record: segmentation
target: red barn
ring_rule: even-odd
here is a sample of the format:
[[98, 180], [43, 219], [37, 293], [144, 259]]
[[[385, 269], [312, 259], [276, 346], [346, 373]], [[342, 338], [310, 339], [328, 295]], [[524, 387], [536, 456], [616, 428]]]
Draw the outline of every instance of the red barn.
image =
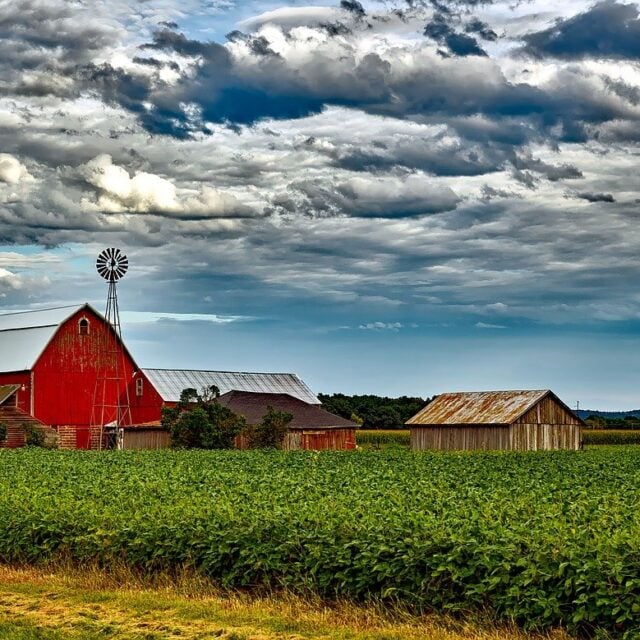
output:
[[138, 368], [128, 351], [104, 317], [89, 305], [70, 306], [0, 315], [0, 385], [18, 385], [15, 394], [15, 408], [58, 431], [60, 447], [86, 449], [101, 447], [99, 422], [110, 423], [116, 418], [118, 403], [124, 389], [124, 381], [130, 381]]

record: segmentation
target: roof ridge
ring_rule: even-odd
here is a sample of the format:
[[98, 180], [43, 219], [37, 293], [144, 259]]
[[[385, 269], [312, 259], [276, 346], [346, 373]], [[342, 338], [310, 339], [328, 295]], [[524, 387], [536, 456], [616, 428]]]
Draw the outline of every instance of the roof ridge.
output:
[[298, 374], [291, 372], [277, 372], [255, 371], [237, 371], [227, 370], [205, 369], [190, 369], [170, 368], [142, 367], [140, 368], [144, 371], [171, 371], [175, 372], [180, 371], [189, 372], [212, 373], [226, 373], [237, 374], [260, 375], [293, 375], [298, 377]]
[[[51, 311], [64, 309], [71, 308], [80, 308], [89, 304], [90, 303], [84, 303], [68, 305], [63, 305], [52, 307], [46, 307], [35, 309], [19, 311], [13, 311], [0, 313], [0, 318], [15, 315], [22, 315], [31, 313], [35, 313], [45, 311]], [[45, 326], [50, 326], [48, 325], [42, 325]]]

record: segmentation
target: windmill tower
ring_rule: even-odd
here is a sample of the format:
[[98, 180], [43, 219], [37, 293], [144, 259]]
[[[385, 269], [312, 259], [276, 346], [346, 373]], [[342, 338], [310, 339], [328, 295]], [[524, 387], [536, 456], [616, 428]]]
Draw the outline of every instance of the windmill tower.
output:
[[128, 271], [128, 259], [118, 248], [107, 248], [100, 253], [96, 262], [97, 271], [108, 283], [108, 291], [105, 318], [108, 326], [112, 328], [117, 339], [112, 341], [107, 331], [100, 347], [99, 361], [101, 365], [96, 381], [92, 417], [92, 425], [100, 435], [100, 448], [114, 448], [117, 444], [117, 437], [120, 427], [129, 423], [131, 419], [128, 389], [128, 381], [125, 376], [124, 355], [122, 348], [122, 336], [117, 291], [117, 283]]

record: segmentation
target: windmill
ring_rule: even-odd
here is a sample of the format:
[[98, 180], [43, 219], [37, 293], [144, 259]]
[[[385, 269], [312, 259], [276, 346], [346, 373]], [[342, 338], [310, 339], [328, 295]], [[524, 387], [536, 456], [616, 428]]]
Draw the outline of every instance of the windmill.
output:
[[[97, 376], [92, 419], [92, 424], [100, 429], [100, 447], [112, 448], [116, 443], [114, 436], [120, 427], [130, 421], [130, 411], [128, 383], [125, 376], [124, 355], [122, 348], [122, 335], [117, 292], [117, 282], [124, 277], [128, 269], [128, 259], [118, 248], [108, 248], [101, 252], [96, 261], [96, 268], [100, 276], [109, 283], [105, 315], [107, 326], [111, 326], [117, 338], [114, 342], [107, 333], [101, 345], [99, 360], [101, 366]], [[109, 439], [104, 436], [111, 435]]]

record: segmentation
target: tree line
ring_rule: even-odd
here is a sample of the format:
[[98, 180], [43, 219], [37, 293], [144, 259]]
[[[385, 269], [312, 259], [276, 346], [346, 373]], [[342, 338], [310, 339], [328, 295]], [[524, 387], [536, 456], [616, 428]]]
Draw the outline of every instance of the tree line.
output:
[[360, 424], [365, 429], [402, 429], [407, 420], [417, 413], [434, 398], [427, 398], [403, 396], [396, 398], [385, 397], [373, 395], [348, 395], [340, 393], [329, 394], [317, 394], [325, 410]]

